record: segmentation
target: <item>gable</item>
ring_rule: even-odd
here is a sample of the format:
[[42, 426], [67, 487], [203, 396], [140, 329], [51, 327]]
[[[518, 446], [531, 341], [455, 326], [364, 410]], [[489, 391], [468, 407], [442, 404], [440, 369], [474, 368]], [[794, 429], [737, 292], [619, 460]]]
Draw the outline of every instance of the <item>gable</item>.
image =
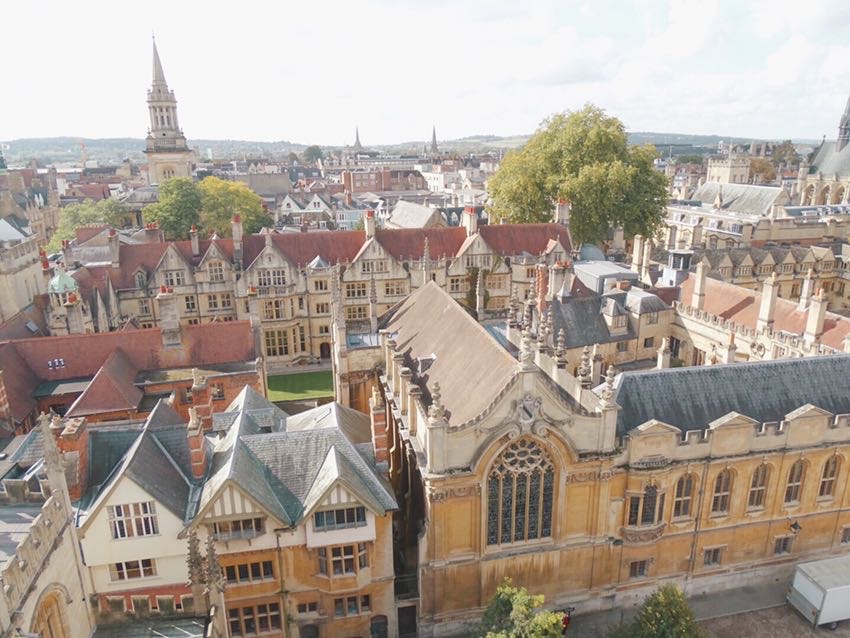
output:
[[232, 518], [268, 517], [277, 520], [274, 516], [243, 491], [233, 481], [227, 481], [194, 520], [209, 521]]

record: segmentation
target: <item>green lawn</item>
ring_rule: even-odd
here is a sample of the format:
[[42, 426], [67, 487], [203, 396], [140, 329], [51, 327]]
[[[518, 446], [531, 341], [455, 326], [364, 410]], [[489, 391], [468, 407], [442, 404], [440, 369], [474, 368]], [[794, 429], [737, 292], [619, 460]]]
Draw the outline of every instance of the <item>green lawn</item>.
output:
[[296, 374], [268, 376], [268, 400], [273, 401], [279, 401], [300, 400], [333, 396], [333, 380], [331, 371], [320, 371]]

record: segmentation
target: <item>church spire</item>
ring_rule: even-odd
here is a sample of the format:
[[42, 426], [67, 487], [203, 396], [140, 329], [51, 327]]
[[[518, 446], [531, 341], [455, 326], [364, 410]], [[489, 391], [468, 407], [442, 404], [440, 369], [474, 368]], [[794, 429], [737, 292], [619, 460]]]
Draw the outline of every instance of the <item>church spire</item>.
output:
[[439, 152], [437, 144], [437, 141], [435, 125], [432, 125], [432, 135], [430, 151], [431, 155], [437, 155]]
[[152, 86], [156, 87], [158, 84], [167, 88], [167, 84], [156, 45], [155, 37], [152, 36], [153, 44], [153, 63]]
[[836, 151], [841, 151], [850, 141], [850, 96], [848, 99], [844, 112], [840, 121], [837, 141], [836, 146]]
[[355, 131], [356, 135], [355, 138], [355, 142], [353, 148], [356, 150], [360, 150], [363, 148], [362, 147], [359, 136], [359, 127], [356, 126]]

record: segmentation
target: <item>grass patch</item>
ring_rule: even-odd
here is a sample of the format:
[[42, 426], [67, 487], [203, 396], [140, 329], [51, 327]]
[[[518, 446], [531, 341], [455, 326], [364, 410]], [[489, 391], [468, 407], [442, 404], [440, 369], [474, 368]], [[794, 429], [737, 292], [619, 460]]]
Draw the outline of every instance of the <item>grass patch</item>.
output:
[[268, 386], [268, 400], [273, 401], [283, 401], [298, 400], [327, 397], [334, 395], [332, 371], [316, 371], [296, 374], [269, 376], [267, 380]]

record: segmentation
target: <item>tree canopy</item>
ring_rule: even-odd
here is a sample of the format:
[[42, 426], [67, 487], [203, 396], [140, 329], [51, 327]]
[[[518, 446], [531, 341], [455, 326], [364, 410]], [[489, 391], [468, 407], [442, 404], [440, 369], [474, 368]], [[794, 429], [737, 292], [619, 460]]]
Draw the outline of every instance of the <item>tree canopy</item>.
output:
[[675, 157], [675, 164], [702, 164], [704, 160], [703, 155], [697, 154], [684, 154]]
[[78, 204], [72, 204], [60, 210], [59, 225], [45, 249], [51, 252], [61, 249], [63, 240], [74, 240], [76, 229], [85, 226], [103, 224], [115, 227], [121, 227], [126, 212], [117, 200], [109, 198], [97, 201], [87, 200]]
[[306, 148], [302, 153], [302, 157], [305, 164], [310, 164], [314, 163], [318, 160], [323, 158], [323, 152], [319, 146], [315, 145], [311, 145]]
[[765, 158], [753, 158], [750, 162], [750, 175], [752, 179], [759, 175], [762, 182], [772, 182], [776, 177], [776, 170], [773, 164]]
[[630, 624], [617, 628], [612, 635], [617, 637], [642, 638], [702, 638], [705, 634], [699, 626], [681, 590], [674, 584], [665, 584], [660, 587], [643, 602], [635, 618]]
[[524, 588], [515, 588], [507, 577], [489, 603], [484, 615], [480, 636], [487, 638], [559, 638], [562, 634], [562, 624], [563, 614], [539, 609], [544, 603], [544, 595], [532, 595]]
[[788, 165], [796, 165], [800, 160], [800, 156], [791, 140], [784, 140], [783, 142], [774, 148], [771, 158], [772, 163], [777, 167], [783, 164]]
[[164, 181], [159, 187], [159, 198], [158, 202], [147, 207], [143, 211], [146, 222], [156, 222], [163, 231], [168, 240], [186, 239], [192, 226], [200, 224], [201, 197], [197, 187], [190, 178], [176, 177]]
[[242, 182], [223, 180], [216, 177], [207, 177], [198, 184], [201, 203], [201, 225], [207, 233], [214, 231], [221, 237], [231, 236], [231, 219], [236, 214], [240, 214], [245, 235], [255, 233], [265, 226], [273, 226], [273, 220], [264, 209], [261, 198]]
[[231, 221], [234, 214], [239, 214], [242, 220], [244, 234], [257, 233], [262, 227], [273, 225], [273, 220], [264, 210], [261, 198], [242, 182], [229, 181], [210, 176], [195, 184], [190, 178], [174, 178], [167, 180], [160, 185], [158, 202], [144, 209], [145, 221], [158, 223], [168, 239], [186, 239], [193, 224], [207, 233], [215, 232], [222, 237], [229, 237], [231, 233]]
[[589, 104], [579, 111], [558, 113], [545, 120], [534, 135], [521, 149], [507, 155], [488, 186], [493, 202], [491, 213], [498, 219], [505, 218], [514, 223], [550, 221], [556, 201], [563, 198], [571, 203], [570, 230], [575, 242], [599, 242], [607, 238], [610, 227], [622, 226], [627, 234], [653, 235], [662, 224], [667, 197], [665, 176], [654, 169], [653, 161], [657, 156], [654, 146], [629, 146], [624, 124], [598, 107]]

